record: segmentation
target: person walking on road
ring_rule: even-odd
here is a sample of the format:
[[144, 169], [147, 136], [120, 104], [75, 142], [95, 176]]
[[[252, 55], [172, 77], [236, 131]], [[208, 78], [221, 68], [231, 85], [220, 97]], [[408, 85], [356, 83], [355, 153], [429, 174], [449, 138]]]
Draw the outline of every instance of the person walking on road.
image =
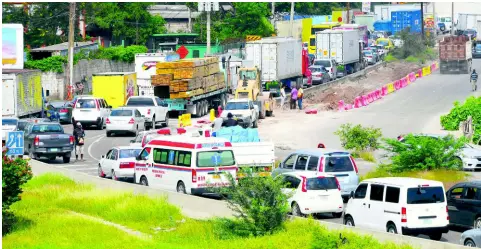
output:
[[472, 90], [475, 91], [477, 90], [477, 83], [478, 75], [475, 69], [474, 68], [470, 77], [470, 80], [472, 84]]
[[281, 87], [280, 94], [281, 100], [280, 109], [283, 110], [284, 108], [285, 101], [286, 97], [285, 89], [285, 85], [282, 85]]
[[297, 91], [296, 86], [294, 86], [291, 91], [291, 92], [290, 109], [293, 110], [291, 109], [296, 109], [296, 104], [298, 97], [298, 89]]
[[298, 94], [297, 93], [298, 99], [298, 105], [300, 110], [302, 110], [303, 98], [303, 88], [301, 87], [299, 87]]
[[83, 153], [84, 145], [85, 133], [80, 122], [77, 122], [76, 128], [74, 129], [73, 134], [73, 135], [75, 139], [75, 152], [76, 160], [78, 160], [79, 153], [82, 161], [83, 161]]

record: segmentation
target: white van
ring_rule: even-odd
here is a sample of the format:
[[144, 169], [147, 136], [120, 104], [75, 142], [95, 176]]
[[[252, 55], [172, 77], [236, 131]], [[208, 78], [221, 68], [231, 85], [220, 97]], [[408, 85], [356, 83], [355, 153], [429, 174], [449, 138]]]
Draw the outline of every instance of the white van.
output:
[[344, 214], [344, 224], [348, 226], [356, 226], [385, 231], [392, 233], [416, 236], [420, 234], [428, 235], [432, 240], [440, 240], [443, 233], [448, 233], [449, 216], [447, 210], [447, 205], [444, 187], [441, 182], [421, 179], [400, 177], [388, 177], [386, 178], [375, 178], [363, 181], [359, 185], [346, 206]]
[[79, 97], [76, 101], [73, 108], [72, 113], [72, 117], [76, 122], [80, 122], [84, 127], [94, 125], [100, 130], [104, 129], [105, 125], [105, 121], [109, 115], [111, 111], [112, 106], [108, 105], [108, 104], [103, 98], [89, 97]]
[[227, 174], [229, 174], [235, 179], [237, 175], [237, 167], [231, 143], [225, 139], [210, 137], [196, 137], [181, 135], [177, 136], [165, 136], [157, 137], [150, 141], [144, 148], [138, 157], [135, 167], [135, 182], [142, 185], [176, 191], [182, 193], [197, 194], [208, 193], [211, 188], [231, 186]]

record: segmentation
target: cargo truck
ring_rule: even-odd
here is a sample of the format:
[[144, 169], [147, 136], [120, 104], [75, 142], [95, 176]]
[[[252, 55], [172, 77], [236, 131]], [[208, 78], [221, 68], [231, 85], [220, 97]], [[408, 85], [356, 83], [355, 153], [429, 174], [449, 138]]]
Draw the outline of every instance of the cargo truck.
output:
[[135, 55], [135, 71], [137, 79], [138, 91], [139, 96], [153, 96], [154, 92], [153, 87], [151, 83], [151, 76], [156, 74], [156, 67], [157, 63], [161, 62], [170, 61], [174, 61], [179, 60], [179, 55], [175, 53], [141, 53]]
[[21, 118], [24, 117], [37, 117], [41, 115], [43, 103], [42, 93], [41, 70], [11, 69], [4, 69], [2, 72], [2, 116], [9, 116]]
[[467, 74], [471, 72], [472, 64], [472, 43], [470, 39], [466, 36], [447, 36], [440, 42], [439, 47], [440, 69], [440, 74]]
[[354, 73], [364, 68], [365, 64], [362, 54], [363, 46], [363, 41], [359, 39], [359, 31], [355, 30], [326, 30], [321, 32], [316, 33], [316, 59], [321, 60], [334, 59], [337, 64], [343, 66], [346, 73]]
[[92, 74], [92, 92], [93, 96], [105, 99], [108, 104], [115, 108], [125, 105], [126, 102], [130, 97], [138, 95], [136, 73], [132, 72], [109, 72], [105, 73]]

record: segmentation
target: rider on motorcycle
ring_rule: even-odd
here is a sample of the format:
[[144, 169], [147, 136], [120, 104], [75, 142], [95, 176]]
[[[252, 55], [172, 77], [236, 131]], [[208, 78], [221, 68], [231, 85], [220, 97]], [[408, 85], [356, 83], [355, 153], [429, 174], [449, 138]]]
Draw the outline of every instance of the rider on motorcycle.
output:
[[470, 77], [472, 85], [473, 91], [476, 91], [477, 89], [477, 84], [478, 74], [477, 74], [475, 69], [473, 69], [473, 71]]

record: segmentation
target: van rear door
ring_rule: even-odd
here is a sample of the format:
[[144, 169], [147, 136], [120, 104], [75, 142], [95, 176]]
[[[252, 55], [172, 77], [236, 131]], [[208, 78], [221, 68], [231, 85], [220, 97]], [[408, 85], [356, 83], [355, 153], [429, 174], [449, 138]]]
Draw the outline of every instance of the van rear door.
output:
[[440, 227], [448, 226], [449, 221], [447, 215], [448, 217], [446, 200], [444, 188], [441, 186], [430, 186], [422, 185], [419, 187], [407, 188], [407, 208], [401, 210], [401, 214], [405, 213], [406, 222], [402, 224], [406, 224], [408, 228], [417, 228]]
[[195, 188], [196, 183], [198, 188], [222, 187], [230, 185], [229, 175], [234, 179], [236, 178], [237, 168], [235, 160], [233, 150], [213, 150], [211, 151], [201, 151], [197, 153], [196, 166], [192, 173], [192, 179]]
[[323, 171], [326, 173], [332, 174], [337, 177], [341, 187], [342, 194], [346, 195], [355, 190], [359, 182], [359, 177], [357, 173], [356, 167], [351, 159], [349, 153], [341, 152], [337, 153], [332, 153], [328, 154], [323, 163]]

